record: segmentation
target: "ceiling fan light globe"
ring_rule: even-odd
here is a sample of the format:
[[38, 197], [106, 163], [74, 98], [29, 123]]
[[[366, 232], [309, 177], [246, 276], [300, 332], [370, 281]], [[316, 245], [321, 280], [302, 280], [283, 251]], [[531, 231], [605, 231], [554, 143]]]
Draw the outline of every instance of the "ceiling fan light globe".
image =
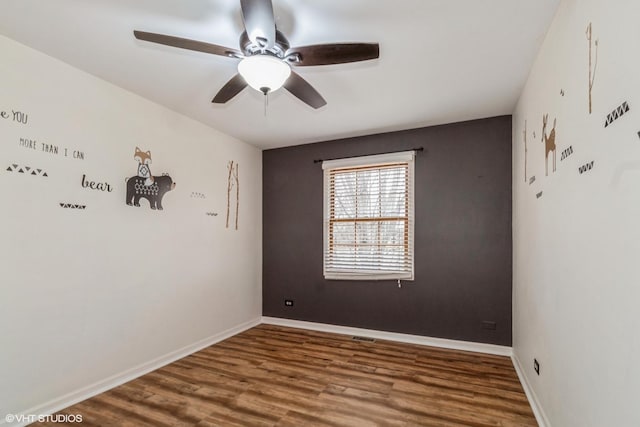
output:
[[245, 80], [247, 84], [256, 90], [265, 93], [272, 92], [282, 87], [292, 72], [289, 65], [280, 59], [270, 55], [264, 54], [259, 54], [243, 58], [238, 65], [238, 71]]

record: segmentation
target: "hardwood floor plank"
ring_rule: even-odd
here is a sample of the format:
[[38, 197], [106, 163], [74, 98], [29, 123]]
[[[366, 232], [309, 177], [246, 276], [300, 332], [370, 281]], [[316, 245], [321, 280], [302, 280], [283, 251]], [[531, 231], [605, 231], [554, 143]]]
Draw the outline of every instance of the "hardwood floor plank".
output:
[[[209, 427], [258, 426], [265, 427], [312, 426], [335, 427], [395, 426], [400, 427], [425, 426], [455, 427], [466, 426], [535, 426], [536, 422], [510, 359], [505, 357], [378, 340], [374, 342], [355, 341], [350, 336], [269, 325], [260, 325], [125, 384], [61, 411], [65, 414], [82, 414], [87, 426], [186, 426]], [[42, 423], [51, 427], [62, 425]]]
[[339, 424], [333, 423], [319, 416], [311, 415], [294, 411], [289, 411], [286, 416], [281, 419], [276, 426], [279, 427], [298, 427], [308, 425], [312, 425], [316, 427], [334, 427], [339, 426]]

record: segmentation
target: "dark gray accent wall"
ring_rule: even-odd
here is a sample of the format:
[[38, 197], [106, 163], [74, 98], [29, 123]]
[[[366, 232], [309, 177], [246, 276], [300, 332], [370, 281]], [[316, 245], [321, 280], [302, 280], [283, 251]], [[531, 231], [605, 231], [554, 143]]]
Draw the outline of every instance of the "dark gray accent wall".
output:
[[[503, 116], [446, 125], [263, 151], [263, 315], [277, 317], [386, 331], [511, 346], [512, 299], [511, 150], [511, 116]], [[395, 281], [337, 281], [323, 279], [323, 170], [312, 160], [357, 156], [410, 149], [423, 146], [425, 151], [417, 155], [415, 166], [415, 281], [404, 281], [400, 289]], [[496, 322], [495, 330], [483, 328], [483, 321]], [[285, 298], [295, 301], [291, 308], [284, 305]]]

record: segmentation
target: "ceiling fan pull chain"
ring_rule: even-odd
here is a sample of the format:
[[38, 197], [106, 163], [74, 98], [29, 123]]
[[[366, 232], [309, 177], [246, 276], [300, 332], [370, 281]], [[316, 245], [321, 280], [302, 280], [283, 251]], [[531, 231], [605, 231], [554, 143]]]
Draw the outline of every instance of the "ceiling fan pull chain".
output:
[[268, 92], [265, 91], [264, 94], [264, 114], [265, 118], [267, 116], [268, 98]]

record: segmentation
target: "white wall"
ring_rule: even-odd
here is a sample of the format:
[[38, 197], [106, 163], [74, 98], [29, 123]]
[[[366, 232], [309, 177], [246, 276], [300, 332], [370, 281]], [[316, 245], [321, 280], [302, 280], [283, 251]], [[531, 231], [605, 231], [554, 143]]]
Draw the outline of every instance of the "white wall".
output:
[[[640, 282], [640, 28], [640, 3], [636, 0], [563, 0], [547, 35], [514, 114], [513, 184], [514, 274], [514, 352], [550, 426], [640, 426]], [[550, 127], [556, 117], [557, 171], [546, 176], [544, 167], [545, 145], [541, 140], [543, 113], [549, 113]], [[598, 60], [593, 89], [593, 113], [588, 113], [589, 45], [584, 31], [592, 21], [593, 40], [598, 39]], [[608, 127], [604, 127], [606, 115], [627, 100], [631, 110]], [[527, 120], [527, 179], [535, 175], [534, 184], [525, 183], [524, 166], [525, 159], [523, 131]], [[542, 363], [539, 377], [533, 370], [534, 356]], [[562, 152], [571, 145], [574, 154], [561, 161]], [[579, 167], [593, 161], [595, 166], [581, 175]]]
[[[0, 36], [0, 112], [9, 112], [9, 118], [0, 118], [0, 194], [2, 198], [0, 236], [0, 414], [46, 409], [105, 385], [158, 363], [258, 320], [261, 313], [261, 151], [10, 40]], [[135, 146], [152, 151], [154, 175], [169, 173], [178, 186], [164, 197], [164, 211], [152, 211], [145, 199], [139, 208], [125, 205], [125, 178], [135, 175], [138, 167], [133, 158]], [[225, 228], [228, 160], [239, 162], [240, 188], [239, 231]], [[48, 178], [5, 171], [13, 163], [45, 170]], [[110, 183], [112, 193], [81, 188], [83, 173], [91, 180]], [[28, 113], [27, 125], [13, 122], [12, 109]], [[38, 141], [36, 151], [19, 146], [20, 137]], [[85, 210], [61, 209], [60, 201], [87, 205]], [[59, 146], [59, 155], [42, 152], [42, 142]], [[72, 150], [83, 151], [85, 160], [73, 159]], [[192, 192], [203, 193], [207, 198], [192, 198]], [[205, 212], [218, 212], [218, 217], [207, 216]], [[61, 152], [68, 147], [69, 158]]]

